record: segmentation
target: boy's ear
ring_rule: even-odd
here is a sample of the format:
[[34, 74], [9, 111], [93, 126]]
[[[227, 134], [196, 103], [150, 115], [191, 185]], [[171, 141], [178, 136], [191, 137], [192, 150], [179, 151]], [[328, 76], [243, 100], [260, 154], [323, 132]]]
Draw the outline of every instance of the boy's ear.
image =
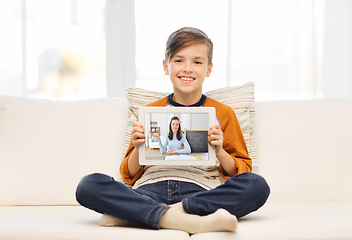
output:
[[169, 72], [167, 62], [166, 60], [163, 60], [163, 67], [165, 75], [169, 75]]
[[206, 77], [209, 77], [212, 71], [213, 63], [211, 63], [207, 70]]

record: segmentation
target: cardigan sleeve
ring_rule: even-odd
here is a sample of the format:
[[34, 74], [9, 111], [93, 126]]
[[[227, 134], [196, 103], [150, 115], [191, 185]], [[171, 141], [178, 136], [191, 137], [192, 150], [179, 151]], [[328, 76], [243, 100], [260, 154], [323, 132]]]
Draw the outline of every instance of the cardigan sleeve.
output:
[[125, 183], [132, 185], [142, 176], [143, 172], [144, 166], [141, 166], [140, 170], [137, 173], [133, 178], [131, 176], [128, 169], [128, 160], [130, 156], [135, 148], [131, 141], [130, 144], [125, 156], [123, 160], [120, 165], [120, 172], [121, 176]]
[[[235, 162], [236, 170], [236, 175], [244, 172], [252, 172], [252, 161], [248, 154], [248, 150], [238, 121], [236, 116], [232, 109], [227, 114], [228, 118], [221, 122], [224, 139], [223, 147], [226, 152], [231, 155]], [[220, 163], [219, 170], [222, 177], [226, 179], [230, 177], [223, 168]]]
[[[245, 172], [252, 172], [252, 161], [249, 156], [246, 144], [238, 121], [236, 116], [232, 108], [215, 100], [208, 98], [205, 106], [211, 106], [216, 108], [216, 115], [220, 123], [224, 138], [223, 143], [223, 147], [226, 152], [232, 157], [235, 162], [236, 170], [236, 175]], [[220, 175], [225, 179], [231, 178], [224, 169], [220, 163], [219, 168]]]

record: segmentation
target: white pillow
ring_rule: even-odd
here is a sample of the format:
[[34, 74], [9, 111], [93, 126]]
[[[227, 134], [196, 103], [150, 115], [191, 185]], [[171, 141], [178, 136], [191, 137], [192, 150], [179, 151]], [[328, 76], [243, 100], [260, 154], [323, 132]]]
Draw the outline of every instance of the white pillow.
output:
[[101, 172], [117, 177], [119, 173], [119, 165], [121, 160], [128, 106], [126, 98], [111, 98], [80, 101], [66, 102], [0, 96], [0, 190], [1, 194], [0, 205], [52, 205], [77, 204], [75, 197], [75, 189], [82, 176], [95, 172]]

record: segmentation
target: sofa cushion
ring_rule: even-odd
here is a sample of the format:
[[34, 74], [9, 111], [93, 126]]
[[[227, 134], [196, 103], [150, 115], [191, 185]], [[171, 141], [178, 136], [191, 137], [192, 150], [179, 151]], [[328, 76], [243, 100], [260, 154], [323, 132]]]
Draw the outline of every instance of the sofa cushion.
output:
[[96, 99], [80, 101], [64, 102], [4, 96], [0, 96], [0, 190], [1, 194], [0, 205], [49, 205], [76, 204], [75, 197], [75, 189], [79, 181], [84, 175], [96, 172], [102, 172], [114, 176], [118, 176], [124, 138], [125, 126], [127, 119], [127, 102], [125, 98]]
[[133, 227], [102, 227], [97, 225], [102, 215], [79, 206], [21, 206], [17, 207], [0, 207], [0, 239], [7, 240], [57, 240], [61, 239], [82, 240], [114, 240], [121, 239], [172, 240], [185, 240], [189, 239], [189, 234], [183, 231], [171, 230], [155, 230]]
[[217, 239], [226, 240], [305, 240], [323, 240], [352, 239], [352, 233], [351, 229], [352, 219], [352, 202], [268, 202], [256, 212], [239, 219], [237, 231], [234, 233], [223, 232], [219, 233], [214, 232], [210, 233], [198, 234], [191, 236], [191, 240], [213, 240]]
[[[256, 143], [253, 130], [255, 117], [254, 100], [254, 84], [250, 82], [240, 86], [227, 87], [204, 93], [206, 95], [214, 99], [230, 106], [235, 112], [241, 127], [244, 138], [246, 142], [250, 157], [252, 158], [253, 172], [258, 172], [258, 167]], [[138, 108], [146, 105], [164, 97], [169, 95], [170, 93], [159, 92], [137, 88], [130, 88], [125, 92], [130, 105], [126, 130], [126, 134], [124, 152], [126, 152], [130, 142], [132, 128], [133, 126], [133, 122], [137, 121], [138, 112]]]
[[79, 206], [60, 206], [0, 207], [0, 239], [13, 240], [25, 239], [30, 240], [78, 239], [101, 240], [119, 239], [174, 240], [190, 239], [197, 240], [256, 240], [280, 240], [284, 239], [291, 240], [305, 240], [309, 239], [322, 240], [352, 239], [352, 232], [350, 228], [352, 220], [352, 202], [268, 202], [256, 212], [239, 219], [238, 227], [235, 233], [229, 232], [214, 232], [197, 234], [190, 236], [185, 232], [174, 230], [155, 230], [139, 228], [117, 227], [100, 227], [98, 223], [101, 215]]

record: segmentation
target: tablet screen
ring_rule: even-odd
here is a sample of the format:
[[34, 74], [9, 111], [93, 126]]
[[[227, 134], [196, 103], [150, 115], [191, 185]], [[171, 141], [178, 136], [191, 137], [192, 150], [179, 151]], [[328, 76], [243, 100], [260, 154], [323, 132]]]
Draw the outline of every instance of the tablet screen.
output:
[[139, 109], [139, 122], [143, 123], [145, 134], [145, 143], [140, 145], [139, 154], [139, 163], [142, 165], [215, 165], [215, 149], [208, 144], [208, 129], [216, 122], [215, 115], [215, 108], [211, 107], [143, 107]]

